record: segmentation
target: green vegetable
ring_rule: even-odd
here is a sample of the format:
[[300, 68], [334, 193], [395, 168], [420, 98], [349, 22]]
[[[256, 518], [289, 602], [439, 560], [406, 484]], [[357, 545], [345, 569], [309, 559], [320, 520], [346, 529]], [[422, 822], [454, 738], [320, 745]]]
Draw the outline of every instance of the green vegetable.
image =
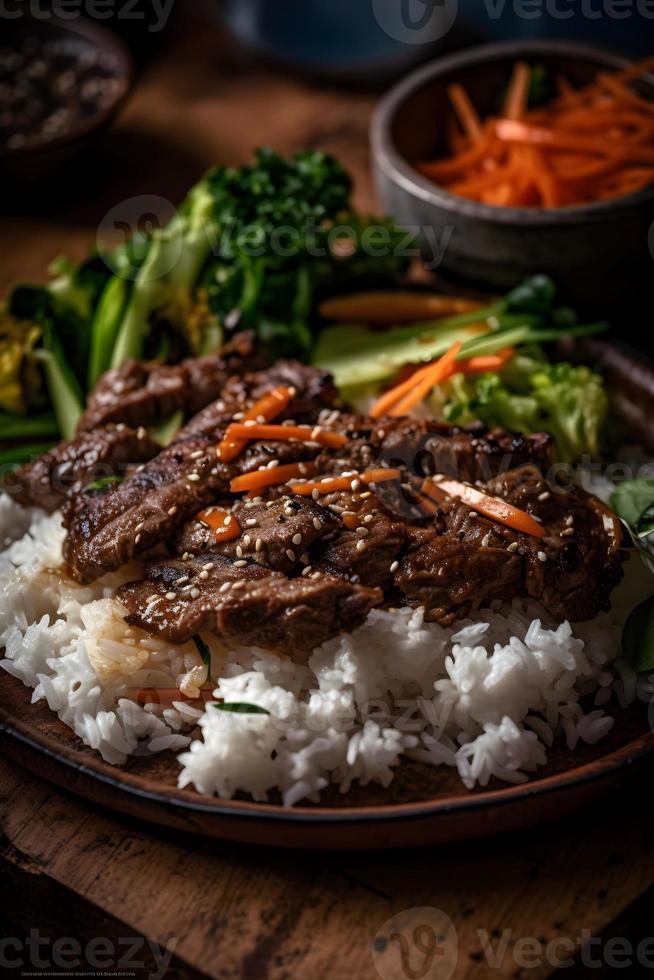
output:
[[84, 487], [84, 491], [105, 490], [112, 486], [122, 483], [124, 478], [120, 476], [106, 476], [93, 481]]
[[148, 433], [152, 439], [164, 448], [171, 444], [177, 433], [181, 428], [184, 422], [184, 414], [182, 409], [172, 413], [170, 417], [161, 423], [148, 429]]
[[654, 532], [654, 477], [643, 477], [637, 479], [626, 481], [618, 485], [611, 498], [611, 505], [616, 514], [625, 522], [636, 537], [643, 538]]
[[55, 416], [50, 412], [31, 415], [11, 415], [0, 413], [0, 440], [5, 441], [23, 439], [56, 437], [59, 433], [59, 428]]
[[209, 670], [211, 666], [211, 653], [207, 645], [199, 635], [195, 635], [193, 638], [194, 643], [196, 646], [204, 664]]
[[129, 284], [125, 279], [115, 276], [109, 280], [100, 298], [91, 323], [91, 344], [87, 377], [88, 389], [93, 388], [100, 376], [109, 369], [115, 344], [129, 292]]
[[640, 672], [654, 670], [654, 597], [651, 597], [634, 609], [628, 618], [622, 633], [622, 648], [625, 657], [635, 671]]
[[238, 702], [218, 702], [213, 704], [213, 707], [220, 711], [247, 714], [256, 714], [271, 715], [268, 710], [258, 705]]
[[49, 443], [16, 447], [6, 451], [0, 452], [0, 468], [4, 473], [9, 469], [13, 469], [40, 456], [50, 450], [56, 443]]
[[502, 372], [469, 377], [455, 375], [449, 384], [450, 393], [444, 408], [445, 418], [465, 425], [477, 419], [490, 426], [502, 426], [514, 431], [529, 433], [545, 431], [551, 434], [556, 445], [558, 458], [564, 461], [573, 461], [585, 455], [596, 457], [600, 452], [609, 406], [601, 376], [584, 366], [576, 367], [567, 363], [549, 364], [541, 352], [532, 350], [529, 354], [517, 355]]
[[[405, 364], [428, 361], [440, 356], [458, 339], [464, 342], [459, 358], [492, 354], [505, 347], [550, 342], [562, 336], [585, 336], [606, 330], [606, 324], [577, 325], [570, 310], [552, 307], [556, 289], [550, 279], [539, 275], [526, 280], [500, 300], [480, 310], [432, 321], [381, 331], [362, 325], [337, 324], [324, 330], [318, 338], [313, 357], [313, 364], [333, 372], [338, 387], [358, 386], [388, 380]], [[487, 323], [489, 330], [479, 335], [477, 324]]]

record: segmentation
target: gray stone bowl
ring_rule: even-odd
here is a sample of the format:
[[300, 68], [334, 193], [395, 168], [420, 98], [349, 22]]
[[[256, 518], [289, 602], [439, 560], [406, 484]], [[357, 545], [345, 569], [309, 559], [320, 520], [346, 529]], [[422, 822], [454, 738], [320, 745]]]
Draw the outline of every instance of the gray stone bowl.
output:
[[[550, 275], [559, 285], [561, 299], [574, 305], [585, 314], [609, 316], [644, 307], [654, 273], [654, 186], [624, 198], [586, 205], [552, 209], [508, 208], [486, 205], [451, 194], [420, 174], [413, 164], [439, 155], [445, 118], [450, 112], [446, 86], [456, 80], [464, 85], [482, 117], [495, 111], [516, 59], [541, 64], [578, 86], [588, 83], [599, 71], [622, 69], [629, 62], [591, 47], [563, 42], [529, 41], [485, 45], [438, 59], [409, 74], [388, 92], [376, 109], [371, 124], [371, 146], [374, 172], [381, 206], [402, 225], [417, 229], [424, 260], [444, 278], [457, 284], [503, 292], [529, 274], [540, 272]], [[654, 99], [654, 75], [643, 76], [637, 85], [641, 94]]]

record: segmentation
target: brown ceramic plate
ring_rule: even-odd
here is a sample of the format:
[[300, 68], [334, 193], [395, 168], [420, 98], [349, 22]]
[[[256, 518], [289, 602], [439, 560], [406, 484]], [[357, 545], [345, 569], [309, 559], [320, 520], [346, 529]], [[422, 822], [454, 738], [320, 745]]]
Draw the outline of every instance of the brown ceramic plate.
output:
[[[390, 787], [356, 787], [344, 797], [332, 787], [320, 806], [302, 805], [289, 809], [276, 802], [262, 804], [243, 799], [225, 801], [176, 788], [179, 766], [172, 753], [146, 758], [133, 757], [122, 769], [110, 766], [78, 739], [43, 703], [31, 705], [31, 691], [0, 670], [0, 743], [6, 755], [44, 778], [91, 801], [150, 822], [189, 832], [244, 842], [299, 848], [371, 848], [402, 847], [457, 841], [521, 828], [568, 815], [641, 777], [651, 765], [654, 736], [645, 705], [612, 712], [616, 720], [611, 733], [596, 746], [580, 746], [572, 753], [561, 744], [551, 750], [548, 765], [526, 784], [512, 787], [497, 783], [485, 790], [466, 791], [454, 771], [408, 762], [402, 765]], [[624, 349], [595, 340], [565, 354], [610, 363], [607, 377], [613, 394], [615, 411], [628, 421], [634, 431], [647, 432], [654, 394], [654, 367]]]

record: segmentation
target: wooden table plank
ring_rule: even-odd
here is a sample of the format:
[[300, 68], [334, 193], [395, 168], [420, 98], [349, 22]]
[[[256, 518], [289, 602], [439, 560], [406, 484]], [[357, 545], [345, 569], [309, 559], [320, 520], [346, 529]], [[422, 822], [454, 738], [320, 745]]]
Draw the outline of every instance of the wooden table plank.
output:
[[[653, 883], [654, 863], [649, 817], [643, 808], [583, 817], [563, 826], [487, 841], [413, 852], [329, 855], [268, 850], [191, 838], [138, 826], [66, 795], [0, 761], [0, 824], [8, 844], [35, 868], [103, 912], [124, 923], [133, 933], [148, 936], [175, 952], [178, 961], [215, 978], [316, 976], [330, 978], [376, 976], [371, 956], [372, 940], [387, 919], [401, 910], [429, 906], [445, 911], [456, 924], [460, 953], [455, 979], [486, 977], [483, 934], [495, 951], [505, 929], [512, 930], [504, 955], [493, 976], [515, 977], [514, 942], [529, 936], [545, 943], [558, 936], [577, 940], [584, 928], [600, 936], [616, 917]], [[547, 977], [552, 969], [548, 965], [528, 972], [535, 978]]]

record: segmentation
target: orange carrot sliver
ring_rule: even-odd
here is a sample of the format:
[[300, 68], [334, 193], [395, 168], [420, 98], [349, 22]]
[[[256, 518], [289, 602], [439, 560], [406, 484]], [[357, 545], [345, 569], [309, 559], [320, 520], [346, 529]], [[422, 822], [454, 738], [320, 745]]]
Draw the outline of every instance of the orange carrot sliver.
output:
[[502, 370], [513, 357], [516, 353], [515, 348], [507, 348], [494, 355], [479, 356], [459, 361], [456, 366], [456, 371], [467, 375], [483, 373]]
[[462, 347], [462, 341], [456, 341], [442, 357], [428, 368], [409, 391], [391, 409], [390, 415], [407, 415], [415, 405], [419, 404], [429, 393], [435, 385], [444, 380], [454, 372], [456, 359]]
[[300, 462], [277, 466], [277, 467], [251, 471], [232, 479], [230, 486], [230, 492], [237, 493], [247, 491], [254, 491], [268, 487], [285, 483], [291, 479], [308, 475], [312, 475], [315, 471], [315, 464], [311, 462]]
[[[244, 413], [243, 421], [256, 421], [262, 418], [266, 421], [270, 421], [279, 416], [292, 400], [294, 393], [291, 388], [280, 386], [273, 389], [259, 399]], [[225, 436], [219, 445], [219, 455], [222, 460], [228, 462], [237, 457], [247, 444], [247, 441], [230, 441]]]
[[218, 508], [207, 508], [196, 515], [196, 519], [207, 525], [213, 530], [216, 541], [228, 541], [239, 537], [241, 533], [241, 528], [235, 516], [230, 514], [226, 511]]
[[225, 434], [226, 440], [237, 441], [266, 440], [279, 441], [288, 441], [293, 440], [314, 442], [332, 448], [338, 448], [348, 442], [348, 437], [341, 433], [323, 430], [318, 427], [285, 425], [232, 423], [228, 428]]
[[367, 485], [399, 479], [401, 475], [399, 469], [391, 468], [381, 468], [366, 471], [360, 474], [354, 474], [348, 477], [338, 477], [326, 478], [292, 485], [291, 489], [294, 494], [310, 497], [316, 490], [320, 496], [341, 490], [353, 490], [353, 483], [361, 482]]
[[514, 68], [505, 103], [504, 114], [508, 119], [515, 120], [519, 119], [524, 115], [527, 105], [531, 75], [530, 67], [525, 62], [516, 62]]
[[512, 505], [501, 498], [486, 494], [476, 488], [452, 479], [427, 478], [423, 483], [422, 490], [426, 497], [440, 501], [448, 497], [460, 499], [463, 503], [490, 519], [523, 533], [542, 539], [545, 534], [543, 527], [528, 513]]
[[448, 95], [453, 106], [456, 112], [460, 123], [464, 132], [469, 139], [474, 142], [480, 138], [482, 129], [479, 117], [464, 87], [458, 83], [453, 83], [448, 86]]

